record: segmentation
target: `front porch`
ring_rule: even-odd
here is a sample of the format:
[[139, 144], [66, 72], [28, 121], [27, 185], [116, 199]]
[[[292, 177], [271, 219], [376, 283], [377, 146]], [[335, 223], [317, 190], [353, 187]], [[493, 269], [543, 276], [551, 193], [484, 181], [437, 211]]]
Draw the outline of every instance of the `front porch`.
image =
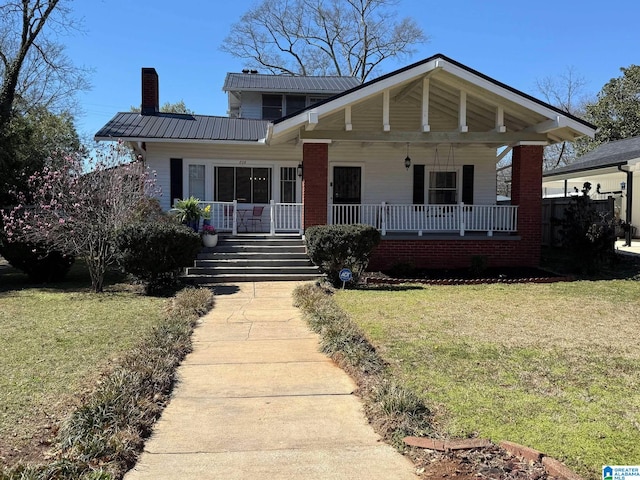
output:
[[[495, 234], [516, 234], [518, 227], [518, 206], [488, 205], [468, 205], [462, 204], [450, 205], [394, 204], [383, 202], [379, 204], [329, 205], [327, 211], [328, 225], [340, 225], [360, 223], [372, 226], [379, 230], [384, 238], [390, 234], [400, 234], [421, 236], [440, 234], [463, 237], [469, 233], [479, 234], [491, 237]], [[242, 233], [266, 233], [272, 235], [296, 233], [302, 235], [304, 230], [303, 225], [304, 203], [277, 203], [273, 201], [265, 205], [238, 203], [234, 202], [201, 202], [202, 207], [210, 206], [210, 222], [219, 232], [230, 232], [233, 236]]]

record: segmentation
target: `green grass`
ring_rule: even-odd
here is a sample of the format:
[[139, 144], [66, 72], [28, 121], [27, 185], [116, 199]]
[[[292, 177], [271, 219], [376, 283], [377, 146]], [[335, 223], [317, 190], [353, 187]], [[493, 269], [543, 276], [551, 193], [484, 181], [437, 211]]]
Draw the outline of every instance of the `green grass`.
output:
[[0, 274], [0, 324], [2, 331], [0, 350], [0, 439], [13, 447], [26, 448], [32, 438], [38, 436], [44, 426], [55, 424], [80, 400], [79, 396], [92, 388], [98, 375], [115, 359], [122, 355], [162, 320], [163, 299], [141, 296], [124, 285], [110, 285], [104, 294], [94, 294], [89, 291], [90, 282], [81, 267], [71, 273], [71, 281], [45, 287], [27, 285], [23, 276], [11, 270], [4, 269]]
[[337, 302], [365, 332], [404, 384], [417, 393], [434, 412], [434, 427], [442, 434], [454, 437], [477, 435], [497, 441], [509, 440], [535, 448], [562, 461], [585, 477], [598, 478], [603, 464], [640, 465], [640, 282], [617, 280], [547, 284], [412, 287], [402, 290], [347, 290], [336, 293]]

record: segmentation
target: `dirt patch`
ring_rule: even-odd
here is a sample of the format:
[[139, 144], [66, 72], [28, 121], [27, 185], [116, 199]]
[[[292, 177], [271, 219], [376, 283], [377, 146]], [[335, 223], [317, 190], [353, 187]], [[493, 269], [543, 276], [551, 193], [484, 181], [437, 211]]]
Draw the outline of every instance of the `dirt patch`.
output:
[[516, 458], [497, 446], [447, 453], [443, 453], [413, 448], [408, 454], [415, 464], [417, 473], [424, 478], [455, 478], [461, 480], [467, 480], [482, 478], [508, 480], [544, 480], [549, 478], [542, 464], [538, 462], [532, 463]]
[[0, 465], [7, 467], [11, 467], [19, 464], [40, 463], [44, 461], [57, 431], [59, 419], [55, 419], [42, 414], [34, 414], [28, 418], [29, 424], [30, 438], [20, 438], [17, 434], [13, 435], [9, 438], [0, 438]]

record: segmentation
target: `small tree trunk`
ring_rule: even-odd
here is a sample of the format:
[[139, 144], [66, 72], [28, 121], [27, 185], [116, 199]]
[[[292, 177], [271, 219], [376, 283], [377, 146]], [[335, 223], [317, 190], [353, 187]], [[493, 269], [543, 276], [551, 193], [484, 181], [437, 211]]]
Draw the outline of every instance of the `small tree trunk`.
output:
[[106, 242], [99, 240], [97, 245], [90, 247], [89, 257], [87, 259], [87, 265], [92, 285], [92, 289], [94, 293], [102, 293], [104, 285], [104, 278], [106, 270], [106, 251], [109, 247]]

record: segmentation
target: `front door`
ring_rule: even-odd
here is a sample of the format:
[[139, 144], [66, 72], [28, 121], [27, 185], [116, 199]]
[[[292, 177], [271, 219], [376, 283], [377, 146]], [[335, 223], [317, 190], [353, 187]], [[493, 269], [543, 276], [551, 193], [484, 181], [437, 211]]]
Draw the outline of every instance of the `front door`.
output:
[[361, 167], [335, 166], [333, 169], [333, 204], [338, 206], [334, 211], [334, 224], [347, 224], [358, 223], [360, 219], [361, 187]]

